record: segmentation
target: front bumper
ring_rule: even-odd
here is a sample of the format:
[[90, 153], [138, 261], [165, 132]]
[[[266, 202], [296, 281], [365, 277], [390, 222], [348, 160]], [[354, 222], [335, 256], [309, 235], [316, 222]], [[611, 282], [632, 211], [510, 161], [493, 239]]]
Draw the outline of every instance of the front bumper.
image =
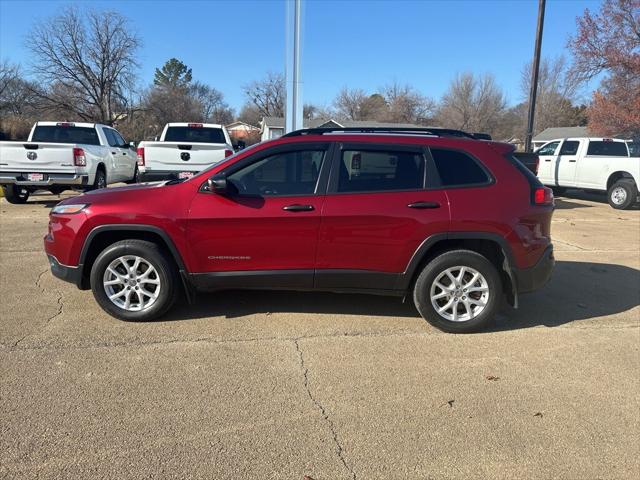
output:
[[88, 185], [88, 175], [74, 174], [69, 174], [38, 172], [28, 172], [29, 173], [43, 173], [47, 180], [39, 181], [29, 181], [27, 178], [27, 172], [1, 172], [0, 177], [0, 183], [5, 185], [12, 184], [23, 186], [43, 187], [56, 185], [73, 186], [77, 186]]
[[74, 284], [79, 287], [81, 283], [81, 269], [78, 267], [73, 267], [61, 264], [56, 258], [55, 256], [48, 254], [48, 258], [51, 269], [52, 274], [56, 277], [60, 279]]
[[174, 171], [176, 170], [155, 170], [151, 171], [140, 172], [139, 176], [140, 178], [140, 182], [149, 182], [169, 180], [179, 180], [179, 174], [185, 172], [191, 173], [195, 175], [201, 172], [200, 171], [186, 170]]
[[525, 293], [534, 291], [543, 287], [550, 279], [555, 263], [555, 259], [553, 253], [553, 246], [549, 245], [537, 263], [532, 267], [524, 269], [515, 269], [515, 277], [517, 285], [517, 289], [518, 293]]

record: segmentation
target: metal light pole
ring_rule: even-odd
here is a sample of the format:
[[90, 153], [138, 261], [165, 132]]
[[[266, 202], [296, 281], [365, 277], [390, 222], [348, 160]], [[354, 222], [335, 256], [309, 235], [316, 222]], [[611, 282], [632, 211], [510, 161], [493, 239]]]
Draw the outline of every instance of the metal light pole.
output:
[[537, 89], [542, 39], [544, 19], [545, 7], [546, 0], [539, 0], [539, 6], [538, 13], [536, 37], [532, 69], [531, 88], [529, 98], [528, 121], [525, 142], [525, 151], [530, 153], [533, 133], [535, 114], [535, 108], [537, 93]]
[[300, 77], [301, 33], [301, 21], [302, 9], [301, 0], [287, 0], [287, 38], [286, 67], [285, 71], [286, 83], [286, 101], [285, 124], [285, 133], [303, 128], [302, 83]]

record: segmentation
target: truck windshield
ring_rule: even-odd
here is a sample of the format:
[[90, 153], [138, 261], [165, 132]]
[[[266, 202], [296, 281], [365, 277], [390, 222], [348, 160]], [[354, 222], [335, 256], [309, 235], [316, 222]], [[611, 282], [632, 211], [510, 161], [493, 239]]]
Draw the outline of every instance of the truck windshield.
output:
[[174, 127], [168, 127], [165, 136], [164, 141], [171, 142], [200, 143], [220, 143], [225, 144], [226, 140], [222, 128], [193, 127], [183, 126], [176, 126]]
[[66, 143], [92, 145], [101, 145], [95, 128], [87, 127], [49, 125], [45, 126], [37, 125], [34, 130], [31, 141], [33, 142], [52, 143]]

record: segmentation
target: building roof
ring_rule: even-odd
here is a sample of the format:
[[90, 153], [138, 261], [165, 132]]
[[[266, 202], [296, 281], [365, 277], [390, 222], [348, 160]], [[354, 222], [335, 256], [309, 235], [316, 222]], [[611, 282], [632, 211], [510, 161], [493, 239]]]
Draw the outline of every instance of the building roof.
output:
[[[332, 118], [326, 119], [316, 118], [318, 119], [303, 119], [303, 128], [319, 128], [325, 126], [350, 127], [408, 127], [418, 127], [418, 125], [407, 123], [396, 123], [369, 121], [336, 120]], [[285, 128], [285, 121], [283, 117], [263, 117], [261, 124], [264, 129], [264, 127], [275, 128]]]
[[589, 135], [586, 126], [576, 126], [572, 127], [555, 127], [546, 129], [534, 137], [533, 142], [551, 141], [550, 140], [573, 137], [588, 137]]
[[226, 125], [227, 130], [232, 129], [238, 127], [245, 127], [245, 129], [252, 130], [259, 130], [259, 128], [253, 125], [240, 121], [236, 121]]

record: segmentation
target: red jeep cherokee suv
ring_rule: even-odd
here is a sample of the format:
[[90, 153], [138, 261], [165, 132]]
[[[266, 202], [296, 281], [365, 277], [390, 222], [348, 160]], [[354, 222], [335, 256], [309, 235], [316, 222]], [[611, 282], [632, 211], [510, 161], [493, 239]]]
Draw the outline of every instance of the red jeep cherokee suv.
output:
[[516, 307], [519, 294], [542, 287], [549, 279], [554, 263], [550, 234], [553, 196], [513, 155], [511, 145], [475, 139], [461, 130], [430, 129], [306, 129], [248, 148], [188, 180], [153, 183], [98, 190], [63, 201], [52, 209], [45, 248], [54, 275], [83, 289], [91, 288], [96, 300], [107, 313], [125, 320], [149, 320], [163, 315], [182, 290], [189, 301], [195, 292], [229, 289], [279, 289], [369, 293], [404, 297], [411, 294], [419, 313], [434, 326], [449, 332], [478, 331], [492, 320], [504, 297]]

